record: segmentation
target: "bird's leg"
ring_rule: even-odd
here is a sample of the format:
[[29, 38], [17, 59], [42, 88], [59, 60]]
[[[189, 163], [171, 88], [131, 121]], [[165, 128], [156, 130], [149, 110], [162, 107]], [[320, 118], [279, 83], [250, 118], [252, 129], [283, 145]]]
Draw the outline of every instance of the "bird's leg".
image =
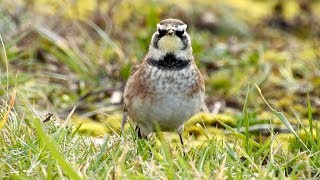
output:
[[176, 132], [178, 133], [180, 140], [181, 145], [184, 146], [184, 144], [183, 140], [182, 135], [184, 128], [183, 124], [182, 126], [179, 127]]
[[182, 135], [184, 128], [183, 124], [182, 126], [180, 126], [177, 130], [178, 135], [179, 135], [181, 146], [182, 146], [183, 156], [185, 156], [185, 152], [184, 143]]
[[186, 155], [185, 152], [184, 143], [183, 139], [182, 134], [179, 134], [180, 141], [182, 148], [183, 153], [183, 157], [187, 156]]
[[142, 135], [140, 127], [137, 125], [135, 129], [135, 133], [136, 132], [139, 139], [145, 138], [142, 136]]
[[180, 142], [183, 147], [184, 147], [184, 142], [183, 141], [182, 134], [179, 134]]

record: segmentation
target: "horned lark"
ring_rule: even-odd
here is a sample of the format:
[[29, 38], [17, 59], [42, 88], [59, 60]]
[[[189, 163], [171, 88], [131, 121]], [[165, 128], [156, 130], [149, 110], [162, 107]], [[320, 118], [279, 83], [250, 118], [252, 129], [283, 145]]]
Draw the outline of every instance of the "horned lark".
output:
[[187, 120], [201, 109], [204, 99], [204, 84], [202, 76], [196, 66], [194, 58], [192, 54], [192, 50], [190, 38], [186, 31], [187, 25], [179, 19], [166, 19], [157, 24], [157, 30], [152, 37], [148, 52], [141, 64], [134, 68], [126, 84], [124, 92], [124, 114], [122, 124], [122, 128], [126, 122], [127, 114], [130, 117], [136, 126], [136, 131], [139, 137], [146, 138], [153, 132], [158, 130], [165, 131], [176, 131], [179, 135], [181, 143], [183, 144], [182, 135], [184, 124]]

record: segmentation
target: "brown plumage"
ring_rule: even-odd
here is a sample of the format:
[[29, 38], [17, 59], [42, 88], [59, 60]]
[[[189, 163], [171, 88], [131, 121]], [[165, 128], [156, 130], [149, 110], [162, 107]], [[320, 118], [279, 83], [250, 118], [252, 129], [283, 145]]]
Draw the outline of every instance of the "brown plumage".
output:
[[192, 116], [199, 111], [203, 104], [204, 98], [204, 83], [200, 72], [196, 66], [192, 53], [192, 49], [190, 39], [186, 31], [187, 25], [181, 21], [176, 19], [167, 19], [160, 22], [157, 26], [157, 31], [153, 34], [151, 42], [149, 47], [149, 51], [140, 65], [134, 68], [127, 82], [124, 93], [124, 111], [123, 126], [125, 123], [127, 114], [137, 126], [136, 129], [139, 137], [147, 137], [158, 129], [162, 131], [177, 131], [182, 141], [181, 135], [183, 130], [183, 124]]

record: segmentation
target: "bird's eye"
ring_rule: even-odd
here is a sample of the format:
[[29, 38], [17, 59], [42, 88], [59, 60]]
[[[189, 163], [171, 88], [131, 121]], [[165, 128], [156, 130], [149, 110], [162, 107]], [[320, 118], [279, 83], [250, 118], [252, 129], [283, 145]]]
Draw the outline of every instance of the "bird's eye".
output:
[[184, 34], [184, 30], [180, 30], [182, 31], [176, 31], [176, 35], [180, 37]]
[[164, 36], [166, 34], [166, 30], [164, 30], [158, 29], [159, 34], [160, 36]]

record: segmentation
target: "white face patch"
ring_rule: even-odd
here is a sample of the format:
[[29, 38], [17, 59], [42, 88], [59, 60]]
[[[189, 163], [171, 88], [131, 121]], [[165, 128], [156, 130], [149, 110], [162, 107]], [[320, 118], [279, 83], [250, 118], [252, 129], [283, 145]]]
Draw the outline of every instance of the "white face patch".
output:
[[186, 31], [187, 27], [187, 26], [186, 24], [182, 25], [179, 25], [175, 26], [170, 24], [166, 25], [157, 24], [157, 29], [160, 30], [166, 30], [171, 29], [175, 31]]
[[175, 36], [169, 36], [167, 35], [163, 37], [158, 41], [158, 48], [161, 50], [168, 52], [174, 52], [182, 49], [183, 48], [183, 44], [180, 39], [179, 37]]
[[177, 31], [185, 31], [187, 29], [187, 25], [186, 24], [182, 25], [179, 25], [175, 26], [170, 24], [166, 25], [157, 24], [157, 29], [164, 30], [171, 29]]

